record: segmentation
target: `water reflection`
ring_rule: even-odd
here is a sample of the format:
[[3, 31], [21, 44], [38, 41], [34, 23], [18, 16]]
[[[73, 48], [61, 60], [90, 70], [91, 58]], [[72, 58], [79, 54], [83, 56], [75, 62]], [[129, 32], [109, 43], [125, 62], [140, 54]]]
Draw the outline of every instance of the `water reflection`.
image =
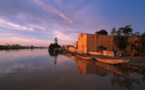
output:
[[[124, 87], [128, 89], [129, 90], [131, 90], [132, 89], [134, 84], [138, 84], [138, 86], [141, 82], [141, 80], [144, 81], [145, 79], [145, 74], [141, 73], [143, 74], [139, 73], [143, 76], [142, 77], [140, 81], [140, 77], [137, 77], [137, 72], [132, 72], [129, 70], [123, 71], [123, 69], [121, 70], [122, 69], [111, 65], [110, 65], [103, 63], [98, 62], [96, 61], [90, 60], [86, 60], [74, 57], [74, 59], [78, 66], [78, 72], [81, 74], [96, 74], [102, 77], [104, 77], [111, 74], [112, 75], [112, 79], [111, 77], [110, 80], [112, 85], [119, 85], [120, 87]], [[134, 77], [131, 76], [135, 73]]]
[[57, 63], [57, 58], [59, 54], [60, 56], [61, 52], [61, 51], [48, 50], [49, 55], [52, 57], [54, 57], [54, 65], [58, 64]]
[[61, 53], [54, 53], [50, 52], [46, 49], [44, 50], [35, 49], [31, 50], [27, 50], [9, 51], [0, 51], [0, 86], [2, 90], [103, 90], [107, 88], [107, 90], [120, 90], [125, 89], [135, 90], [139, 89], [140, 90], [144, 90], [145, 88], [145, 74], [130, 70], [124, 69], [125, 68], [115, 67], [107, 64], [105, 64], [90, 60], [90, 61], [85, 60], [76, 58], [74, 56], [74, 60], [69, 54], [62, 55]]
[[74, 58], [74, 59], [77, 63], [78, 67], [78, 72], [82, 74], [96, 74], [101, 76], [105, 76], [109, 74], [110, 73], [112, 73], [117, 74], [126, 78], [128, 78], [128, 76], [123, 72], [115, 67], [111, 65], [99, 62], [92, 60], [86, 60], [78, 58]]

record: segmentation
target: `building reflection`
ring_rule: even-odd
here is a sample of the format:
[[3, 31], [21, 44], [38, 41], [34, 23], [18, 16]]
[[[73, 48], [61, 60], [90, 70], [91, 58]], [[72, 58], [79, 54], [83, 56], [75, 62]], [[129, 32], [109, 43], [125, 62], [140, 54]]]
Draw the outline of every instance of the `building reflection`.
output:
[[101, 76], [105, 76], [109, 73], [111, 72], [107, 70], [106, 69], [99, 67], [101, 66], [94, 65], [96, 64], [92, 61], [93, 62], [89, 61], [81, 60], [77, 60], [78, 70], [79, 73], [82, 74], [96, 74]]
[[91, 60], [87, 61], [89, 60], [79, 59], [81, 58], [77, 59], [79, 58], [74, 58], [74, 59], [78, 66], [78, 72], [81, 74], [96, 74], [101, 76], [105, 76], [109, 74], [107, 73], [112, 73], [117, 74], [121, 76], [123, 76], [127, 78], [128, 78], [128, 76], [120, 70], [115, 67], [114, 66], [99, 62]]
[[[98, 75], [102, 77], [109, 75], [113, 75], [112, 76], [110, 79], [112, 85], [119, 85], [120, 87], [124, 87], [128, 89], [129, 90], [131, 90], [133, 86], [133, 83], [140, 84], [140, 78], [137, 78], [129, 77], [129, 73], [132, 73], [132, 71], [121, 71], [123, 70], [119, 68], [114, 66], [103, 63], [102, 63], [95, 61], [91, 60], [87, 61], [89, 60], [85, 60], [78, 58], [74, 58], [74, 59], [77, 64], [78, 68], [78, 72], [81, 74], [94, 74]], [[141, 80], [145, 81], [145, 76], [143, 73], [143, 76]]]

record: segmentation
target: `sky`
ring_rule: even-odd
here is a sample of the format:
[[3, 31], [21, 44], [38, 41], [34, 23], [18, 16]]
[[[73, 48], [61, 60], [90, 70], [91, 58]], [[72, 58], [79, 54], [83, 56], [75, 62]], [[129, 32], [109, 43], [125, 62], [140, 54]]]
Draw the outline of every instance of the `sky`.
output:
[[54, 39], [56, 36], [60, 45], [70, 44], [72, 45], [77, 41], [79, 33], [86, 33], [93, 34], [97, 31], [104, 29], [110, 34], [111, 31], [114, 26], [117, 30], [119, 27], [123, 27], [130, 24], [133, 29], [133, 32], [140, 32], [140, 34], [144, 32], [145, 32], [145, 0], [0, 0], [0, 45], [11, 44], [28, 45], [28, 46], [32, 45], [37, 46], [49, 46], [50, 43], [54, 43]]

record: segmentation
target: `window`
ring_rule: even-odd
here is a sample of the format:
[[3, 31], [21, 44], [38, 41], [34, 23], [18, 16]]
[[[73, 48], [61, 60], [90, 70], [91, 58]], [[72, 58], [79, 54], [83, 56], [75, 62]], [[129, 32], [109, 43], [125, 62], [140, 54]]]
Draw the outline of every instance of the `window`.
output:
[[103, 43], [100, 44], [103, 46]]
[[99, 46], [99, 43], [96, 44]]
[[94, 47], [94, 43], [93, 41], [93, 45]]
[[101, 36], [101, 39], [103, 39], [103, 36]]
[[83, 34], [81, 34], [81, 37], [83, 37]]
[[91, 50], [94, 51], [94, 49]]
[[90, 38], [90, 35], [88, 35], [88, 38]]
[[105, 45], [106, 47], [106, 42]]
[[90, 42], [89, 41], [88, 46], [90, 46]]
[[109, 36], [109, 39], [111, 39], [111, 36]]
[[87, 50], [90, 51], [90, 49]]
[[94, 35], [92, 37], [94, 40]]
[[110, 42], [109, 45], [110, 47]]
[[99, 36], [97, 36], [97, 39], [99, 39]]
[[105, 39], [107, 39], [107, 36], [105, 36]]

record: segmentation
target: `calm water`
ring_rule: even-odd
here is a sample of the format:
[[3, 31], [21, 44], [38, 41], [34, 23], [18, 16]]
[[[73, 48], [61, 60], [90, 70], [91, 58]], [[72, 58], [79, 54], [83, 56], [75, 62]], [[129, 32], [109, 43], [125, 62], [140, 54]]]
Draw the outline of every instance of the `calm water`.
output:
[[143, 74], [133, 71], [129, 70], [125, 70], [121, 68], [114, 67], [109, 65], [100, 63], [95, 61], [88, 61], [79, 59], [74, 57], [72, 58], [66, 55], [59, 55], [54, 57], [50, 56], [47, 49], [36, 49], [32, 50], [15, 50], [3, 51], [5, 50], [0, 51], [0, 90], [145, 90], [145, 74]]

